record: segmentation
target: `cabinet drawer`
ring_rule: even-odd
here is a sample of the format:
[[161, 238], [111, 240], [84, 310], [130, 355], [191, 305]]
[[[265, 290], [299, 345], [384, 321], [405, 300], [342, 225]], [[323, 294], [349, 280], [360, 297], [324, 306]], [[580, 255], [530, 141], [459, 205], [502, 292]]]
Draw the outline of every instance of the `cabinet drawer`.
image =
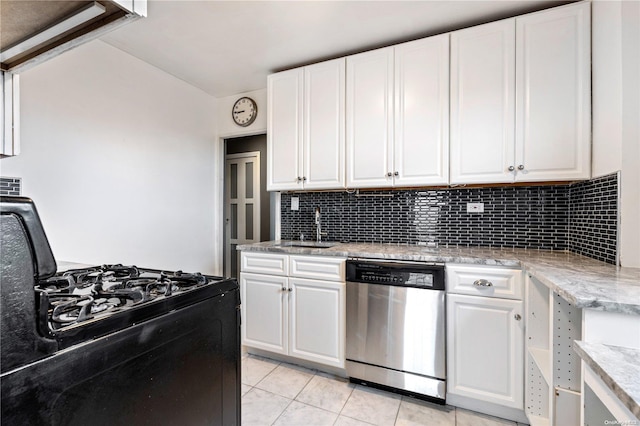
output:
[[315, 256], [300, 256], [292, 255], [290, 258], [290, 276], [294, 277], [315, 279], [329, 281], [334, 281], [345, 282], [345, 269], [346, 259], [342, 258]]
[[288, 260], [288, 255], [269, 253], [247, 252], [241, 252], [241, 272], [247, 272], [283, 276], [287, 276], [289, 267]]
[[520, 269], [514, 269], [495, 267], [473, 265], [453, 264], [446, 264], [446, 287], [448, 292], [453, 293], [521, 300], [523, 291], [522, 272]]

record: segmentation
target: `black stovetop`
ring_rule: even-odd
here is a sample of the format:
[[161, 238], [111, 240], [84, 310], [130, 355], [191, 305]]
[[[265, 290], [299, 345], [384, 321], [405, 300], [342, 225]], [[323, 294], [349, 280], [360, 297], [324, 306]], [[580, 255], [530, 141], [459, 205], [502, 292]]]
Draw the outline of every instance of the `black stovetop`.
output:
[[70, 270], [38, 282], [35, 288], [38, 304], [38, 328], [42, 335], [57, 340], [60, 349], [105, 335], [219, 294], [238, 284], [233, 280], [193, 273], [175, 272], [155, 270], [117, 264]]

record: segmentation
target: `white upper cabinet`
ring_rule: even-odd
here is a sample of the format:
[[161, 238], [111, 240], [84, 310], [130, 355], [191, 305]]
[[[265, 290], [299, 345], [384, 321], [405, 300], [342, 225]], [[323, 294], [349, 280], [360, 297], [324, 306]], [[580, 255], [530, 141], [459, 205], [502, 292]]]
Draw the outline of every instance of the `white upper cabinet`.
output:
[[515, 19], [509, 19], [457, 31], [451, 34], [451, 183], [482, 183], [513, 182], [513, 173], [508, 169], [514, 162], [515, 120]]
[[267, 187], [269, 191], [312, 189], [333, 189], [344, 188], [344, 116], [345, 82], [345, 58], [286, 71], [268, 76], [268, 80]]
[[449, 35], [445, 34], [351, 56], [347, 60], [347, 187], [358, 188], [366, 187], [419, 186], [448, 183], [448, 89]]
[[271, 191], [297, 189], [302, 189], [302, 125], [303, 86], [304, 70], [300, 68], [273, 74], [268, 76], [268, 98], [267, 163], [267, 189]]
[[590, 3], [586, 2], [523, 16], [516, 19], [517, 44], [516, 61], [516, 166], [518, 170], [515, 181], [540, 181], [581, 179], [590, 177], [591, 146], [590, 141], [591, 116], [590, 45]]
[[395, 46], [395, 106], [393, 171], [395, 186], [412, 186], [448, 184], [449, 169], [449, 35], [445, 34]]
[[304, 93], [303, 182], [303, 186], [307, 189], [324, 189], [345, 188], [345, 118], [344, 114], [345, 106], [345, 59], [342, 58], [305, 67], [304, 72]]
[[392, 185], [393, 153], [392, 143], [393, 133], [393, 47], [389, 47], [347, 57], [347, 98], [346, 119], [347, 141], [347, 187], [382, 187]]
[[451, 66], [451, 183], [510, 183], [516, 181], [543, 181], [585, 179], [590, 177], [590, 4], [586, 2], [556, 8], [463, 30], [452, 33]]

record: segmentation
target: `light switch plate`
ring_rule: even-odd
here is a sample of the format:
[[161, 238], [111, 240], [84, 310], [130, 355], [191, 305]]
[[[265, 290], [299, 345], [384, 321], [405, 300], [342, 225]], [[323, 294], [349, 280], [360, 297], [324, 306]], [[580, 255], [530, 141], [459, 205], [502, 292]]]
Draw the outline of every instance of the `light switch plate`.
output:
[[299, 209], [299, 197], [291, 197], [291, 210], [294, 211], [298, 211]]
[[467, 203], [467, 212], [470, 213], [483, 213], [484, 211], [484, 203]]

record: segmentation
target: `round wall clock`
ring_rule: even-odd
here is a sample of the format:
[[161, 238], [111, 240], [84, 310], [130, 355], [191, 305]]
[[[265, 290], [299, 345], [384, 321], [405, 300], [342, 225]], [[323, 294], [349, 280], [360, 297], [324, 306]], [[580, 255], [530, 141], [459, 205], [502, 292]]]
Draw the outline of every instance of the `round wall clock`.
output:
[[232, 109], [232, 116], [235, 123], [240, 126], [246, 127], [252, 124], [255, 120], [257, 116], [257, 106], [256, 102], [252, 99], [248, 97], [242, 97], [235, 102]]

